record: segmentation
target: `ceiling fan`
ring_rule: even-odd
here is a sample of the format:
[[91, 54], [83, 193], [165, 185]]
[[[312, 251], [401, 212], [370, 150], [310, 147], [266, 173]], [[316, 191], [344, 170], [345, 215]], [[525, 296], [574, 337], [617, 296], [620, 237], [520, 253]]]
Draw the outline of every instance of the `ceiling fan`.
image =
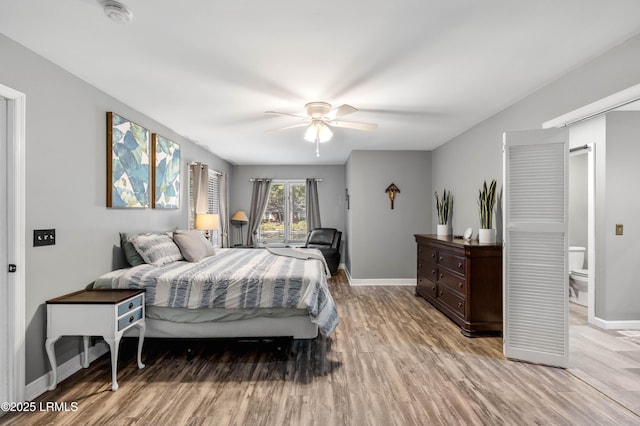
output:
[[338, 127], [358, 130], [371, 131], [377, 129], [377, 124], [369, 123], [342, 121], [336, 119], [358, 111], [357, 109], [349, 105], [345, 104], [332, 109], [331, 104], [324, 102], [309, 102], [305, 106], [306, 115], [297, 114], [273, 111], [266, 111], [264, 113], [291, 116], [302, 119], [302, 122], [275, 129], [273, 130], [283, 130], [291, 128], [308, 126], [304, 139], [308, 141], [316, 143], [316, 155], [319, 156], [319, 143], [327, 142], [332, 138], [333, 134], [330, 127]]

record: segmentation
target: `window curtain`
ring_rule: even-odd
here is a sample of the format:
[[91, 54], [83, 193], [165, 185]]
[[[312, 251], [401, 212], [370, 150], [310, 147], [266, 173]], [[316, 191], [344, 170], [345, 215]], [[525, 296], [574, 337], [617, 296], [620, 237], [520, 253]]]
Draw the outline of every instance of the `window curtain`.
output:
[[260, 224], [268, 203], [271, 184], [271, 179], [255, 179], [253, 183], [252, 197], [250, 206], [248, 230], [247, 241], [247, 246], [258, 246], [257, 235]]
[[318, 198], [317, 179], [306, 179], [306, 210], [307, 230], [310, 231], [317, 228], [321, 228], [321, 222]]
[[200, 163], [195, 163], [190, 166], [190, 169], [193, 195], [192, 200], [191, 210], [192, 220], [195, 214], [206, 213], [208, 212], [208, 165]]
[[219, 213], [221, 230], [221, 246], [224, 248], [230, 247], [229, 242], [229, 232], [230, 226], [228, 210], [228, 182], [227, 175], [223, 174], [219, 176]]

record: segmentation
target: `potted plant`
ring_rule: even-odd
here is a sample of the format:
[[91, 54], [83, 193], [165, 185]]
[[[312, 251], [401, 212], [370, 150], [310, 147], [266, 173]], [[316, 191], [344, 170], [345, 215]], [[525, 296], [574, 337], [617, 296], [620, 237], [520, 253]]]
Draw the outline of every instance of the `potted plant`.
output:
[[496, 231], [492, 228], [493, 224], [493, 215], [496, 198], [496, 181], [494, 178], [488, 187], [485, 179], [482, 189], [479, 192], [479, 196], [478, 201], [480, 221], [479, 240], [480, 243], [495, 243], [496, 237]]
[[438, 215], [437, 235], [451, 235], [452, 230], [449, 222], [449, 218], [451, 214], [452, 208], [452, 197], [451, 192], [444, 189], [442, 197], [438, 197], [437, 189], [434, 194], [436, 203], [436, 208]]

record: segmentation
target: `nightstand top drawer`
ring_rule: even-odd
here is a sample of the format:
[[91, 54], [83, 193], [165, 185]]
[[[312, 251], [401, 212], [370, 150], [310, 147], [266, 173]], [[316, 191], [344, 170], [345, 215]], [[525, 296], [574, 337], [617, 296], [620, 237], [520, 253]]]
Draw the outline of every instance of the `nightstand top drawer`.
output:
[[117, 304], [142, 293], [146, 290], [140, 289], [105, 289], [103, 290], [82, 290], [68, 294], [52, 299], [46, 301], [47, 304]]

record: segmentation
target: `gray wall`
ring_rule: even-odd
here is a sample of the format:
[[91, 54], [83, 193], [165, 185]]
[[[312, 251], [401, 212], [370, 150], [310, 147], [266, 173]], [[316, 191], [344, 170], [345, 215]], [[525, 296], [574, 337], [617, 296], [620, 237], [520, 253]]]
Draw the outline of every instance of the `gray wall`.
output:
[[[249, 179], [258, 178], [287, 179], [295, 179], [318, 178], [323, 180], [318, 183], [318, 192], [322, 227], [334, 228], [343, 231], [343, 246], [347, 238], [345, 231], [344, 212], [345, 208], [345, 165], [304, 165], [296, 166], [252, 165], [238, 166], [233, 166], [234, 174], [233, 183], [230, 187], [231, 207], [228, 214], [232, 215], [237, 210], [244, 210], [249, 214], [252, 191], [252, 183]], [[245, 241], [247, 236], [245, 225], [244, 230]], [[341, 253], [344, 257], [344, 249]]]
[[[401, 279], [416, 278], [416, 244], [413, 235], [417, 233], [431, 233], [432, 196], [431, 171], [431, 153], [427, 151], [352, 151], [348, 163], [348, 188], [350, 196], [350, 208], [347, 212], [349, 233], [348, 258], [349, 271], [353, 279]], [[390, 209], [390, 203], [385, 190], [393, 182], [402, 191], [396, 197], [394, 210]]]
[[[604, 304], [604, 317], [608, 320], [619, 320], [640, 319], [640, 286], [637, 281], [640, 274], [640, 244], [640, 227], [637, 222], [640, 217], [640, 199], [637, 186], [640, 181], [640, 168], [637, 163], [640, 158], [640, 112], [615, 112], [606, 114], [606, 219], [605, 230], [606, 258], [606, 278], [604, 284], [605, 299]], [[624, 235], [615, 235], [615, 224], [624, 224]]]
[[[194, 160], [202, 161], [223, 172], [231, 172], [230, 164], [179, 136], [174, 132], [95, 88], [0, 34], [0, 56], [2, 60], [0, 83], [26, 94], [26, 284], [26, 383], [30, 382], [51, 370], [44, 351], [46, 319], [44, 302], [48, 299], [83, 288], [98, 276], [113, 269], [113, 247], [119, 244], [118, 231], [169, 230], [176, 227], [186, 227], [188, 223], [188, 206], [187, 163]], [[113, 111], [181, 144], [181, 179], [182, 197], [180, 210], [159, 211], [148, 209], [129, 210], [106, 209], [106, 111]], [[79, 353], [80, 339], [70, 337], [61, 339], [56, 345], [58, 362], [62, 363]], [[57, 245], [45, 247], [31, 247], [33, 229], [56, 228]]]
[[[542, 123], [614, 93], [640, 83], [640, 36], [637, 36], [531, 94], [513, 105], [453, 139], [433, 152], [433, 188], [446, 187], [452, 189], [456, 204], [453, 213], [453, 225], [454, 233], [461, 233], [466, 226], [473, 226], [477, 231], [478, 225], [476, 199], [478, 189], [483, 180], [497, 177], [501, 182], [502, 172], [502, 135], [504, 131], [540, 128]], [[604, 319], [620, 319], [619, 310], [607, 300], [607, 311], [599, 314], [596, 307], [596, 314]], [[640, 304], [636, 304], [635, 313], [625, 312], [626, 319], [640, 319]], [[434, 215], [431, 223], [435, 223]], [[499, 188], [503, 187], [500, 181]]]

